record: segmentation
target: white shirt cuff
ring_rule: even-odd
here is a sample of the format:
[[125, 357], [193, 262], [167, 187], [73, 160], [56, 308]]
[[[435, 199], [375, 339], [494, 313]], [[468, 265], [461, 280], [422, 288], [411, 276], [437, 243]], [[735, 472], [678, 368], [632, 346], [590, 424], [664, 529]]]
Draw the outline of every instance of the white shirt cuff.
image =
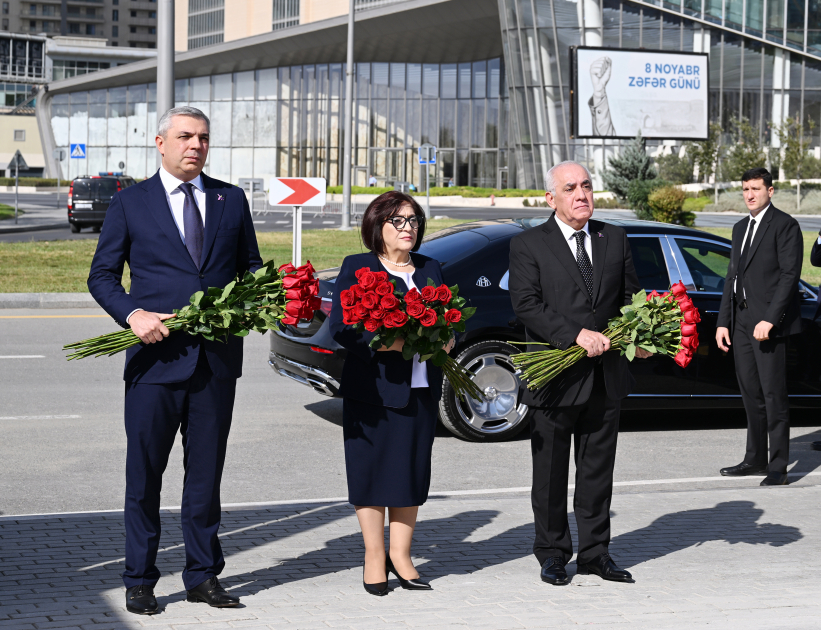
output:
[[135, 312], [144, 310], [145, 309], [138, 308], [136, 309], [134, 309], [126, 318], [126, 324], [128, 324], [130, 318]]

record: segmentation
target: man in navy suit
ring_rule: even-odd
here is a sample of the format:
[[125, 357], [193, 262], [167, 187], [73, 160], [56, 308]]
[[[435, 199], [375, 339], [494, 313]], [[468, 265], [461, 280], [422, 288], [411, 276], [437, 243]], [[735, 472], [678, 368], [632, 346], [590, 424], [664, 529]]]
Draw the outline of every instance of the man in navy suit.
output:
[[[201, 174], [208, 154], [210, 121], [199, 109], [184, 107], [170, 109], [160, 119], [155, 143], [162, 156], [162, 166], [154, 176], [117, 194], [109, 206], [87, 283], [94, 298], [122, 327], [130, 327], [143, 343], [127, 350], [125, 367], [126, 491], [124, 515], [126, 534], [125, 586], [127, 611], [139, 614], [155, 614], [159, 608], [152, 589], [161, 575], [155, 564], [161, 533], [159, 510], [162, 478], [178, 429], [182, 436], [185, 473], [181, 515], [187, 562], [182, 575], [190, 602], [204, 602], [216, 607], [237, 606], [240, 600], [226, 592], [217, 579], [225, 564], [217, 533], [220, 525], [220, 485], [233, 409], [236, 382], [242, 371], [242, 338], [230, 336], [224, 344], [181, 332], [170, 335], [164, 322], [196, 292], [227, 285], [238, 274], [258, 269], [262, 264], [246, 197], [239, 188]], [[121, 285], [124, 263], [128, 262], [131, 274], [130, 294]]]

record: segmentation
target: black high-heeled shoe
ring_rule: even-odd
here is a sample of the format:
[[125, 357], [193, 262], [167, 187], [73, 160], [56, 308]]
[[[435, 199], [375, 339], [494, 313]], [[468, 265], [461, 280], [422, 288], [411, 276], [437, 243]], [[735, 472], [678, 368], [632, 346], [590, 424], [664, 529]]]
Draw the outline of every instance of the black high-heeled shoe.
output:
[[429, 583], [425, 582], [418, 578], [408, 580], [403, 578], [398, 572], [392, 562], [388, 553], [386, 557], [386, 566], [388, 578], [390, 573], [393, 573], [398, 579], [402, 588], [409, 590], [433, 590], [431, 585]]
[[388, 575], [387, 560], [386, 562], [386, 581], [384, 582], [369, 584], [364, 581], [364, 573], [365, 569], [363, 565], [363, 585], [366, 592], [372, 595], [377, 596], [384, 596], [388, 594], [388, 584], [387, 579]]

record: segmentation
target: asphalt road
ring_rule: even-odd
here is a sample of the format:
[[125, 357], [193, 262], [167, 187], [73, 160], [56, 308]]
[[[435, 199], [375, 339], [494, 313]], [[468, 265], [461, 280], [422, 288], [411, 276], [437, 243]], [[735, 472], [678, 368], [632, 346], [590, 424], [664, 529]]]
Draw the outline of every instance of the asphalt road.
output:
[[[125, 438], [122, 422], [122, 356], [66, 362], [61, 345], [114, 330], [114, 323], [95, 309], [68, 310], [0, 310], [0, 513], [20, 514], [121, 508], [124, 480]], [[246, 341], [244, 375], [239, 382], [222, 492], [224, 504], [346, 496], [340, 400], [326, 398], [275, 374], [267, 364], [268, 338], [254, 333]], [[726, 480], [697, 480], [717, 477], [719, 468], [742, 460], [745, 437], [743, 414], [735, 411], [695, 412], [671, 410], [667, 412], [632, 412], [623, 414], [616, 469], [617, 492], [627, 492], [726, 486]], [[497, 444], [478, 444], [459, 441], [440, 427], [434, 447], [432, 491], [465, 491], [529, 486], [531, 473], [528, 433], [513, 442]], [[821, 453], [809, 450], [809, 441], [821, 439], [821, 419], [818, 412], [793, 412], [792, 453], [793, 471], [814, 471], [821, 468]], [[182, 481], [182, 458], [178, 440], [165, 475], [163, 505], [171, 506], [180, 504]], [[757, 485], [758, 479], [731, 481], [732, 487]], [[821, 483], [820, 476], [809, 476], [797, 483]], [[684, 480], [679, 483], [658, 482], [671, 479]]]

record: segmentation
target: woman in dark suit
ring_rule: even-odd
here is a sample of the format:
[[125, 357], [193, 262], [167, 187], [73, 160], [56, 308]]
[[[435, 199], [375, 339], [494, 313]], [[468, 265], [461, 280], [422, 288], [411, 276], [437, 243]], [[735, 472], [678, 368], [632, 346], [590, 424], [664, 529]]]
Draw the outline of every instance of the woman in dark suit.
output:
[[[387, 192], [369, 204], [362, 221], [362, 241], [371, 252], [346, 257], [336, 281], [329, 327], [335, 340], [347, 350], [342, 376], [343, 428], [349, 500], [355, 507], [365, 545], [364, 587], [370, 594], [387, 595], [388, 572], [394, 573], [405, 589], [430, 589], [430, 585], [420, 580], [411, 560], [411, 543], [419, 506], [426, 501], [430, 484], [432, 447], [437, 420], [437, 405], [441, 395], [443, 374], [429, 362], [420, 363], [417, 356], [410, 361], [404, 360], [401, 353], [405, 341], [399, 338], [391, 347], [369, 348], [375, 334], [344, 325], [340, 294], [358, 282], [354, 273], [365, 266], [374, 271], [386, 271], [402, 294], [414, 287], [421, 290], [431, 278], [437, 285], [444, 283], [438, 261], [417, 253], [424, 233], [424, 213], [413, 197], [397, 192]], [[385, 555], [384, 528], [386, 506], [390, 524], [389, 554]]]

